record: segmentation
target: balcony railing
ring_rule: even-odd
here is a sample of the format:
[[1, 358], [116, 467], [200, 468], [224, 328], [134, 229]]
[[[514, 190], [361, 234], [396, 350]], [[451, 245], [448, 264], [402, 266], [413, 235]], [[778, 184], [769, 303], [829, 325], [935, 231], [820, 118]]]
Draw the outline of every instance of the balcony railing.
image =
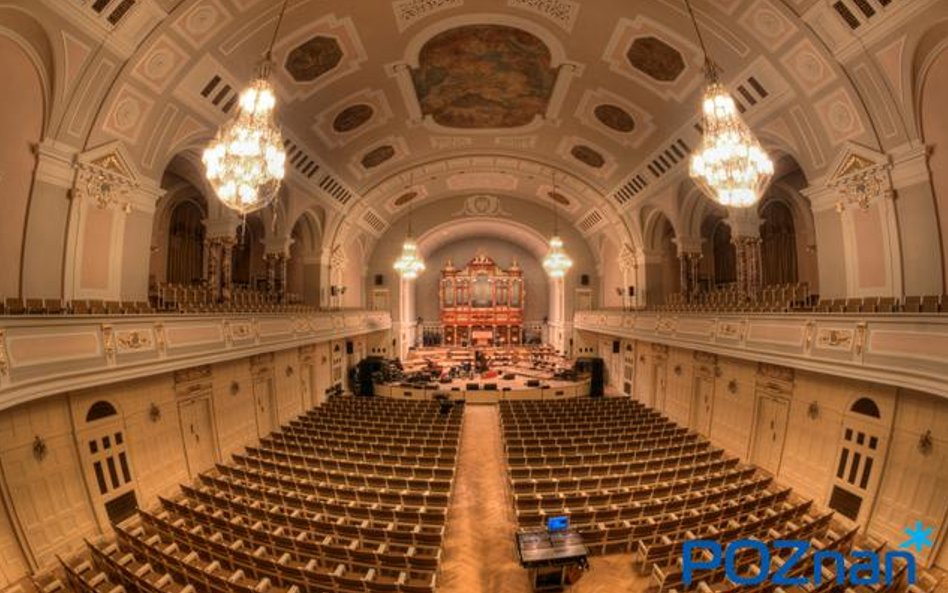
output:
[[911, 388], [948, 397], [948, 315], [908, 313], [831, 313], [800, 312], [792, 313], [742, 312], [673, 312], [600, 310], [576, 313], [574, 328], [617, 337], [664, 344], [853, 378]]
[[391, 316], [384, 312], [346, 310], [342, 311], [302, 313], [195, 314], [40, 316], [0, 317], [0, 409], [50, 394], [117, 381], [336, 339], [391, 329]]

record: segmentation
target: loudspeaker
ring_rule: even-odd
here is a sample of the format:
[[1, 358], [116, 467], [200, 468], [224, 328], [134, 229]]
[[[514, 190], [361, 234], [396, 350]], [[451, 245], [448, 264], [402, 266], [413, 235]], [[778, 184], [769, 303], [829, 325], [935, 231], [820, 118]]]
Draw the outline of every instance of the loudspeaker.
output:
[[590, 397], [604, 397], [604, 373], [605, 369], [603, 359], [594, 357], [585, 357], [576, 359], [575, 369], [577, 373], [588, 373], [590, 376]]
[[384, 283], [384, 276], [381, 274], [376, 274], [374, 277], [374, 282], [375, 286], [382, 286]]
[[582, 274], [580, 278], [580, 284], [583, 286], [589, 286], [590, 282], [590, 279], [588, 274]]
[[354, 350], [354, 346], [352, 341], [347, 341], [346, 344], [346, 354], [353, 354]]
[[612, 344], [612, 353], [615, 354], [620, 353], [620, 343], [618, 340], [614, 340]]
[[633, 286], [629, 286], [628, 289], [628, 296], [633, 297], [635, 296], [635, 287]]

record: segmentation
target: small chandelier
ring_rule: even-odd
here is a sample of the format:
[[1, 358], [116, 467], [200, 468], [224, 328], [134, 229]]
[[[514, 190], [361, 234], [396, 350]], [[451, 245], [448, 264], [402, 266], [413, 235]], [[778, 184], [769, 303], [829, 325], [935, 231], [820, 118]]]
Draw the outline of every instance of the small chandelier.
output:
[[414, 280], [424, 271], [426, 267], [424, 262], [419, 253], [417, 245], [412, 235], [412, 217], [413, 209], [410, 203], [409, 208], [408, 228], [406, 237], [404, 241], [401, 255], [395, 262], [393, 267], [403, 280]]
[[426, 266], [419, 254], [417, 245], [415, 241], [409, 233], [404, 242], [402, 252], [400, 256], [395, 262], [393, 267], [404, 280], [414, 280], [425, 270]]
[[243, 215], [265, 207], [275, 200], [285, 175], [286, 154], [281, 131], [275, 119], [276, 96], [269, 78], [272, 65], [272, 50], [289, 1], [285, 0], [265, 58], [260, 67], [257, 78], [241, 93], [237, 115], [219, 129], [215, 139], [204, 151], [202, 160], [206, 168], [206, 177], [223, 204]]
[[748, 207], [757, 203], [774, 173], [773, 163], [739, 113], [735, 102], [723, 84], [719, 82], [717, 68], [710, 58], [689, 0], [684, 0], [690, 15], [705, 58], [705, 71], [707, 82], [703, 98], [702, 121], [703, 136], [700, 149], [691, 156], [690, 175], [707, 195], [722, 205], [728, 207]]
[[[542, 265], [549, 277], [556, 279], [564, 277], [573, 264], [572, 260], [564, 249], [564, 244], [558, 233], [558, 219], [555, 198], [554, 201], [554, 228], [553, 235], [549, 241], [549, 249], [543, 260]], [[553, 181], [553, 189], [552, 194], [556, 195], [555, 174], [554, 172]]]

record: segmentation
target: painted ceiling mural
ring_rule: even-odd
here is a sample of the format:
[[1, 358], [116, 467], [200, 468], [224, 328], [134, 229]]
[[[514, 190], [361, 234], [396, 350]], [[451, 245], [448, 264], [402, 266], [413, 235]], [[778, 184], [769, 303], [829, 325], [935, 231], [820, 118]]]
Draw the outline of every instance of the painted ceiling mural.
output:
[[412, 71], [412, 77], [419, 104], [424, 115], [430, 115], [437, 124], [447, 127], [469, 129], [514, 128], [529, 124], [536, 116], [545, 114], [556, 80], [556, 70], [552, 68], [550, 51], [540, 39], [521, 29], [498, 25], [470, 25], [456, 28], [440, 33], [427, 42], [420, 52], [418, 69]]

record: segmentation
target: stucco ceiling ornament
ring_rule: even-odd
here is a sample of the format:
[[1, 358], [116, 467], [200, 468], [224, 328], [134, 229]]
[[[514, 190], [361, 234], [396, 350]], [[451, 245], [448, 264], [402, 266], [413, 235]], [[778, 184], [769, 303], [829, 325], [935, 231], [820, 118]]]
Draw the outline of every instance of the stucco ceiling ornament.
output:
[[891, 166], [887, 163], [877, 163], [856, 154], [850, 154], [842, 164], [828, 184], [838, 191], [840, 198], [835, 205], [837, 212], [842, 213], [850, 205], [856, 206], [863, 211], [867, 211], [874, 201], [887, 198], [893, 195], [888, 178], [888, 171]]
[[691, 157], [690, 175], [705, 194], [725, 207], [750, 207], [758, 202], [774, 174], [774, 164], [739, 113], [735, 102], [725, 86], [719, 81], [717, 65], [710, 58], [689, 0], [684, 0], [705, 58], [705, 71], [707, 82], [704, 94], [701, 124], [703, 132], [701, 146]]
[[268, 77], [273, 66], [272, 52], [289, 0], [284, 1], [271, 41], [257, 78], [241, 93], [237, 115], [219, 129], [215, 140], [205, 149], [202, 159], [205, 165], [207, 178], [221, 202], [227, 207], [244, 215], [268, 206], [277, 196], [285, 174], [286, 154], [281, 131], [275, 120], [276, 95]]
[[456, 218], [479, 217], [501, 217], [508, 218], [512, 216], [511, 213], [503, 209], [501, 201], [497, 196], [486, 194], [481, 194], [468, 197], [465, 201], [463, 208], [452, 215]]
[[77, 176], [74, 190], [78, 199], [91, 199], [101, 209], [117, 204], [126, 214], [131, 212], [132, 208], [129, 199], [129, 194], [139, 186], [121, 158], [115, 154], [110, 153], [98, 159], [90, 161], [76, 161]]

